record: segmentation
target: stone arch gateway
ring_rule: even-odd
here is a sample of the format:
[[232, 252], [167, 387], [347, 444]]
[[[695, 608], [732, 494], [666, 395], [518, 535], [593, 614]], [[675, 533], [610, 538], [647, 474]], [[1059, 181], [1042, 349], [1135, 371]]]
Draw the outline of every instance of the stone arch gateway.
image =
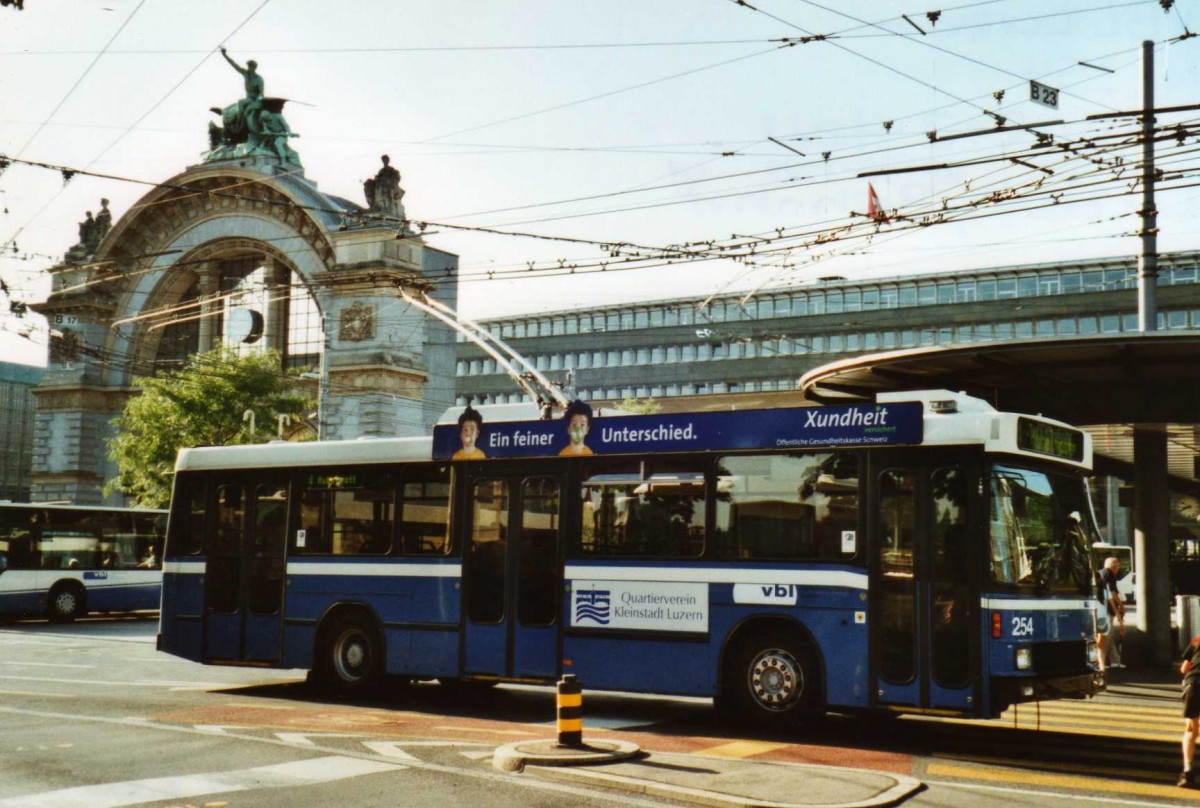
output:
[[48, 319], [52, 335], [49, 367], [37, 389], [33, 469], [33, 499], [95, 504], [103, 502], [102, 485], [116, 473], [106, 456], [112, 421], [135, 390], [135, 378], [184, 362], [189, 353], [225, 344], [241, 351], [266, 346], [280, 352], [284, 367], [301, 369], [317, 403], [321, 439], [424, 434], [453, 400], [455, 340], [450, 328], [403, 304], [398, 288], [418, 288], [452, 308], [456, 303], [455, 286], [435, 282], [457, 274], [457, 256], [430, 247], [391, 218], [370, 213], [354, 203], [321, 192], [297, 167], [289, 168], [267, 157], [209, 161], [155, 186], [85, 249], [77, 244], [52, 271], [53, 283], [50, 298], [34, 307]]

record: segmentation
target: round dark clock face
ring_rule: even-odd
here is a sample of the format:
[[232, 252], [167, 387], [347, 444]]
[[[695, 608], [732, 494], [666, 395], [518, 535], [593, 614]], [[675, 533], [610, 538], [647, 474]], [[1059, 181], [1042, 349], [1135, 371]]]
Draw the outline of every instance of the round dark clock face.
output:
[[1175, 512], [1187, 520], [1200, 522], [1200, 502], [1195, 497], [1187, 496], [1181, 496], [1176, 500], [1175, 507]]
[[225, 334], [227, 341], [235, 343], [254, 343], [263, 335], [263, 317], [261, 313], [255, 310], [247, 308], [236, 308], [229, 311], [226, 317], [225, 328]]

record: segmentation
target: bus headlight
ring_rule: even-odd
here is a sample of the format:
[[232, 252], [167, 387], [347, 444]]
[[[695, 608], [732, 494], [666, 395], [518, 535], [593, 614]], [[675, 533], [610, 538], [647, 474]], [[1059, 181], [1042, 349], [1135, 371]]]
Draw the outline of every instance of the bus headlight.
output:
[[1088, 641], [1087, 646], [1087, 661], [1091, 664], [1098, 664], [1099, 658], [1098, 648], [1094, 641]]
[[1015, 666], [1017, 670], [1029, 670], [1032, 666], [1032, 648], [1028, 646], [1022, 646], [1015, 649]]

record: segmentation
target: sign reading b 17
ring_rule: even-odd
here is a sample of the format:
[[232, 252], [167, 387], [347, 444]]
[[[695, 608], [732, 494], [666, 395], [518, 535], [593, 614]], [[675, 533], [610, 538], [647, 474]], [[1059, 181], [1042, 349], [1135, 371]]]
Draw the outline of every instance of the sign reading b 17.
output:
[[1055, 88], [1030, 80], [1030, 100], [1034, 102], [1054, 109], [1058, 109], [1058, 102], [1059, 90]]

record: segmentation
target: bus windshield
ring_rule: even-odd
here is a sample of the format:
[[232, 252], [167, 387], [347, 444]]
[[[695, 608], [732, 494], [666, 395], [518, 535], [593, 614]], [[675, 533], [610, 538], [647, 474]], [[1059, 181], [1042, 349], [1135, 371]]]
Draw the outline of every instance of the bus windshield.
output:
[[1077, 477], [1010, 465], [995, 465], [992, 470], [989, 495], [990, 531], [990, 563], [992, 580], [997, 583], [1031, 588], [1038, 592], [1050, 590], [1073, 590], [1085, 593], [1091, 591], [1092, 571], [1089, 549], [1096, 534], [1091, 521], [1091, 512], [1083, 480]]

